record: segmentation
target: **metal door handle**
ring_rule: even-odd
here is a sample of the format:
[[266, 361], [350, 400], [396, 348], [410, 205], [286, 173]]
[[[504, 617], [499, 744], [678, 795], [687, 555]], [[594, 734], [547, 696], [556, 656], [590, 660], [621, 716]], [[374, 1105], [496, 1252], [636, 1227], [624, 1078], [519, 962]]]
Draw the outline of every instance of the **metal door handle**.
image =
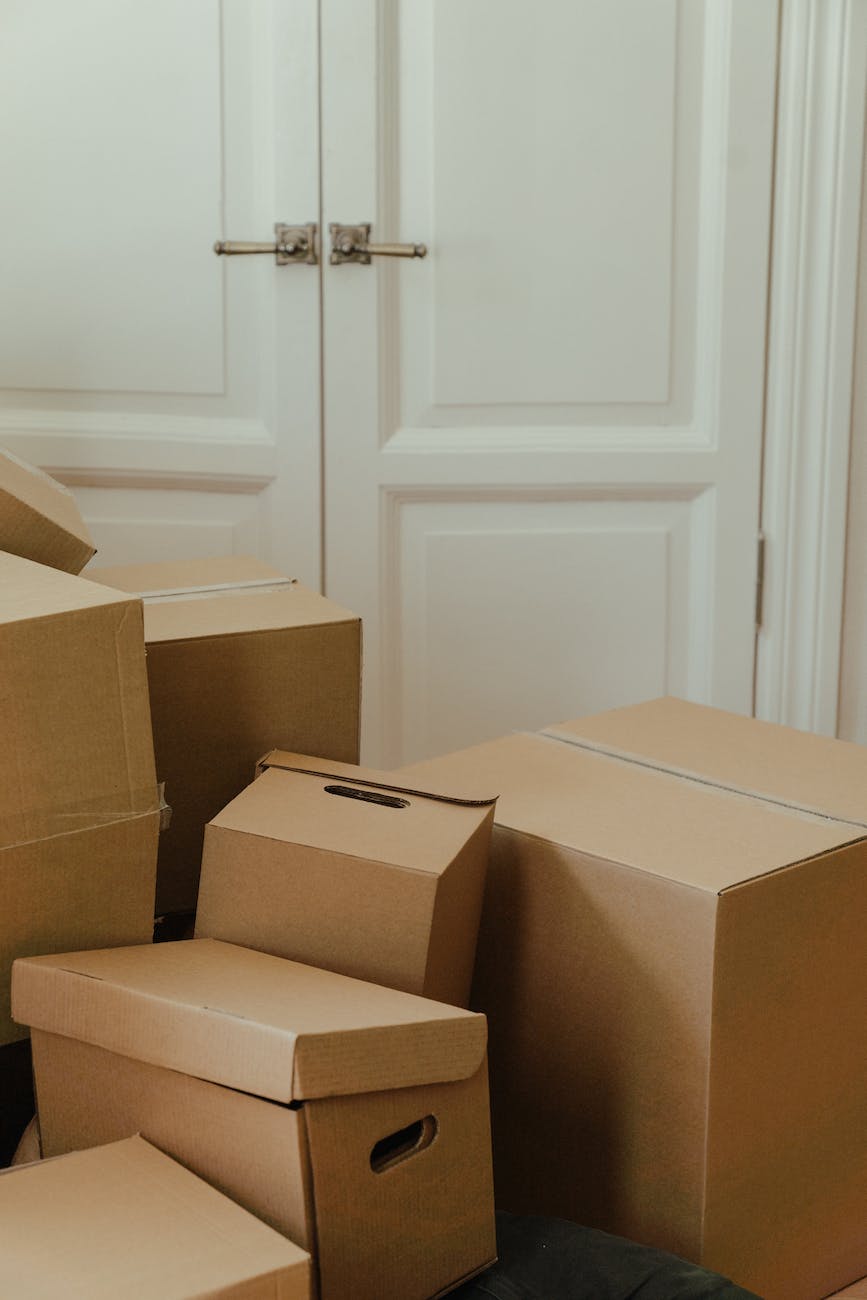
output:
[[371, 229], [370, 224], [350, 225], [331, 223], [329, 227], [332, 243], [330, 262], [333, 266], [348, 263], [370, 264], [372, 256], [381, 256], [411, 258], [424, 258], [428, 251], [424, 244], [385, 243], [381, 244], [371, 244], [369, 240]]
[[244, 241], [217, 241], [214, 245], [214, 252], [218, 255], [230, 256], [260, 254], [273, 254], [277, 265], [296, 263], [317, 264], [316, 241], [317, 224], [313, 223], [303, 226], [292, 226], [280, 223], [274, 225], [275, 242], [271, 243]]

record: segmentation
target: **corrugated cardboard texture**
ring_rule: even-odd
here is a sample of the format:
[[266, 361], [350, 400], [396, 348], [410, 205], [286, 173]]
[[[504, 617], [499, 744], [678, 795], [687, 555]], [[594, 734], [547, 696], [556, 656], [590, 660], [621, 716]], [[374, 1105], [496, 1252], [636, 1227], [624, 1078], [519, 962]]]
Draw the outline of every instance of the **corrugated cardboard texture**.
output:
[[0, 1179], [0, 1294], [22, 1300], [44, 1300], [61, 1295], [68, 1300], [115, 1300], [120, 1296], [134, 1300], [199, 1300], [203, 1297], [231, 1296], [241, 1300], [308, 1300], [310, 1256], [140, 1138], [131, 1139], [5, 1173]]
[[454, 783], [469, 773], [500, 791], [471, 1005], [489, 1015], [495, 1164], [501, 1208], [563, 1216], [677, 1252], [721, 1271], [770, 1300], [810, 1300], [866, 1269], [865, 1166], [859, 1135], [867, 1130], [867, 1037], [862, 1023], [867, 983], [862, 937], [867, 898], [865, 843], [856, 827], [636, 763], [541, 737], [515, 736], [402, 770], [397, 780]]
[[730, 789], [746, 791], [836, 818], [867, 825], [867, 748], [668, 697], [547, 728], [549, 734], [560, 735], [670, 770], [712, 781]]
[[[467, 1002], [490, 843], [493, 810], [408, 794], [383, 804], [384, 791], [361, 783], [359, 776], [334, 780], [304, 772], [269, 768], [206, 827], [196, 935], [218, 938], [413, 993], [461, 1005]], [[371, 794], [375, 802], [344, 795], [346, 791]], [[317, 760], [296, 755], [298, 762], [309, 766]]]
[[47, 1158], [140, 1133], [263, 1221], [306, 1249], [314, 1249], [315, 1235], [303, 1111], [280, 1106], [185, 1074], [137, 1061], [79, 1041], [34, 1030], [32, 1037], [43, 1152]]
[[0, 450], [0, 550], [73, 574], [79, 573], [95, 552], [94, 545], [71, 492], [42, 471]]
[[25, 1038], [27, 1028], [12, 1021], [10, 1010], [10, 978], [13, 961], [19, 957], [97, 947], [147, 943], [152, 936], [159, 812], [153, 812], [120, 819], [109, 824], [0, 849], [0, 872], [2, 876], [2, 920], [0, 924], [0, 1043]]
[[19, 960], [13, 970], [13, 1014], [21, 1023], [92, 1043], [106, 1049], [280, 1101], [367, 1091], [461, 1078], [475, 1072], [485, 1051], [486, 1029], [484, 1017], [410, 995], [208, 939]]
[[145, 637], [157, 770], [173, 813], [170, 826], [160, 839], [157, 912], [193, 911], [196, 903], [204, 826], [249, 783], [260, 756], [277, 745], [352, 763], [358, 758], [361, 657], [360, 619], [297, 583], [263, 595], [258, 588], [206, 593], [208, 584], [286, 580], [269, 566], [243, 556], [224, 559], [93, 571], [95, 578], [145, 590], [195, 588], [189, 599], [149, 597], [145, 604]]

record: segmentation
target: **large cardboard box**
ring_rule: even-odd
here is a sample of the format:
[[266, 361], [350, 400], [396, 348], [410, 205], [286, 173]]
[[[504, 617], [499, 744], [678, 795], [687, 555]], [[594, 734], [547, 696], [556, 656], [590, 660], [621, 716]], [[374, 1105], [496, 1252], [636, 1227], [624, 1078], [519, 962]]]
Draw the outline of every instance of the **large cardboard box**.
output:
[[259, 561], [244, 556], [90, 570], [92, 579], [144, 597], [146, 642], [157, 772], [173, 812], [170, 825], [161, 838], [158, 871], [157, 908], [160, 913], [192, 911], [196, 904], [204, 825], [250, 782], [256, 762], [268, 749], [283, 747], [352, 763], [358, 760], [361, 657], [360, 618]]
[[867, 914], [867, 750], [667, 699], [553, 729], [546, 735], [516, 735], [403, 770], [403, 781], [483, 782], [500, 791], [472, 1002], [489, 1015], [494, 1143], [499, 1203], [505, 1209], [561, 1215], [673, 1251], [727, 1275], [769, 1300], [813, 1300], [867, 1271], [867, 949], [863, 937]]
[[71, 491], [47, 474], [4, 451], [0, 451], [0, 550], [74, 574], [79, 574], [96, 550]]
[[9, 1016], [9, 975], [15, 956], [145, 941], [152, 935], [159, 810], [151, 735], [140, 601], [16, 556], [0, 553], [0, 958], [0, 1044], [24, 1036]]
[[213, 940], [196, 940], [18, 961], [14, 973], [15, 1015], [33, 1028], [34, 1066], [43, 1150], [46, 1157], [139, 1133], [311, 1253], [322, 1300], [429, 1300], [492, 1261], [495, 1252], [484, 1016]]
[[13, 1300], [156, 1300], [203, 1300], [207, 1297], [230, 1297], [237, 1300], [309, 1300], [309, 1255], [139, 1137], [133, 1137], [113, 1144], [5, 1172], [0, 1178], [0, 1294]]
[[275, 750], [261, 761], [261, 775], [206, 827], [196, 935], [217, 938], [459, 1006], [468, 1001], [490, 844], [494, 801], [394, 786], [383, 773]]

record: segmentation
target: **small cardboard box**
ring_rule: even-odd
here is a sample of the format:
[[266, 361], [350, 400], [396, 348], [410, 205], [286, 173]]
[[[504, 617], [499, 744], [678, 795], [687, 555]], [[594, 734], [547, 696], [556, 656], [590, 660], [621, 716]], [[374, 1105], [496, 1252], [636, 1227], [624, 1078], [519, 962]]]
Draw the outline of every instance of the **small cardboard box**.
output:
[[403, 781], [483, 782], [500, 791], [471, 1005], [489, 1015], [494, 1143], [499, 1203], [506, 1210], [559, 1215], [672, 1251], [722, 1273], [769, 1300], [813, 1300], [867, 1271], [867, 946], [867, 750], [673, 700], [663, 700], [555, 728], [544, 735], [516, 735], [403, 770]]
[[158, 778], [163, 782], [173, 817], [160, 842], [157, 895], [158, 914], [195, 910], [204, 827], [249, 782], [256, 763], [264, 752], [279, 746], [352, 763], [358, 760], [361, 659], [361, 626], [359, 618], [256, 559], [235, 557], [90, 570], [93, 580], [143, 596], [148, 671]]
[[9, 1016], [9, 974], [15, 956], [145, 941], [153, 934], [153, 909], [160, 802], [155, 779], [140, 602], [84, 580], [15, 556], [0, 553], [0, 950], [0, 1044], [24, 1036]]
[[484, 1017], [218, 941], [197, 940], [18, 961], [13, 980], [15, 1015], [33, 1028], [34, 1067], [43, 1150], [46, 1157], [139, 1133], [313, 1254], [321, 1300], [423, 1300], [448, 1290], [492, 1261], [495, 1253]]
[[206, 827], [196, 935], [224, 940], [463, 1007], [469, 995], [490, 844], [494, 799], [483, 801], [393, 786], [382, 773], [275, 750], [260, 763], [262, 774]]
[[0, 1178], [0, 1294], [13, 1300], [118, 1300], [202, 1300], [206, 1297], [231, 1297], [241, 1300], [309, 1300], [309, 1255], [137, 1136], [112, 1144], [4, 1172]]
[[95, 553], [95, 547], [72, 494], [69, 490], [41, 470], [22, 461], [8, 452], [0, 451], [0, 550], [77, 575]]

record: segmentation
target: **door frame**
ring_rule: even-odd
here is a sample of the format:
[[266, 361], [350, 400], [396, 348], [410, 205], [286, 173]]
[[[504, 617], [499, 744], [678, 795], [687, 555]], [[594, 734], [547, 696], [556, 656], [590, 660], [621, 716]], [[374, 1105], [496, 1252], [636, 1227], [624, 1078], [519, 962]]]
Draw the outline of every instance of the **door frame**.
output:
[[762, 620], [757, 634], [755, 712], [759, 718], [829, 735], [837, 733], [841, 654], [857, 278], [867, 75], [867, 7], [855, 0], [782, 0], [766, 393], [762, 526], [766, 541]]

